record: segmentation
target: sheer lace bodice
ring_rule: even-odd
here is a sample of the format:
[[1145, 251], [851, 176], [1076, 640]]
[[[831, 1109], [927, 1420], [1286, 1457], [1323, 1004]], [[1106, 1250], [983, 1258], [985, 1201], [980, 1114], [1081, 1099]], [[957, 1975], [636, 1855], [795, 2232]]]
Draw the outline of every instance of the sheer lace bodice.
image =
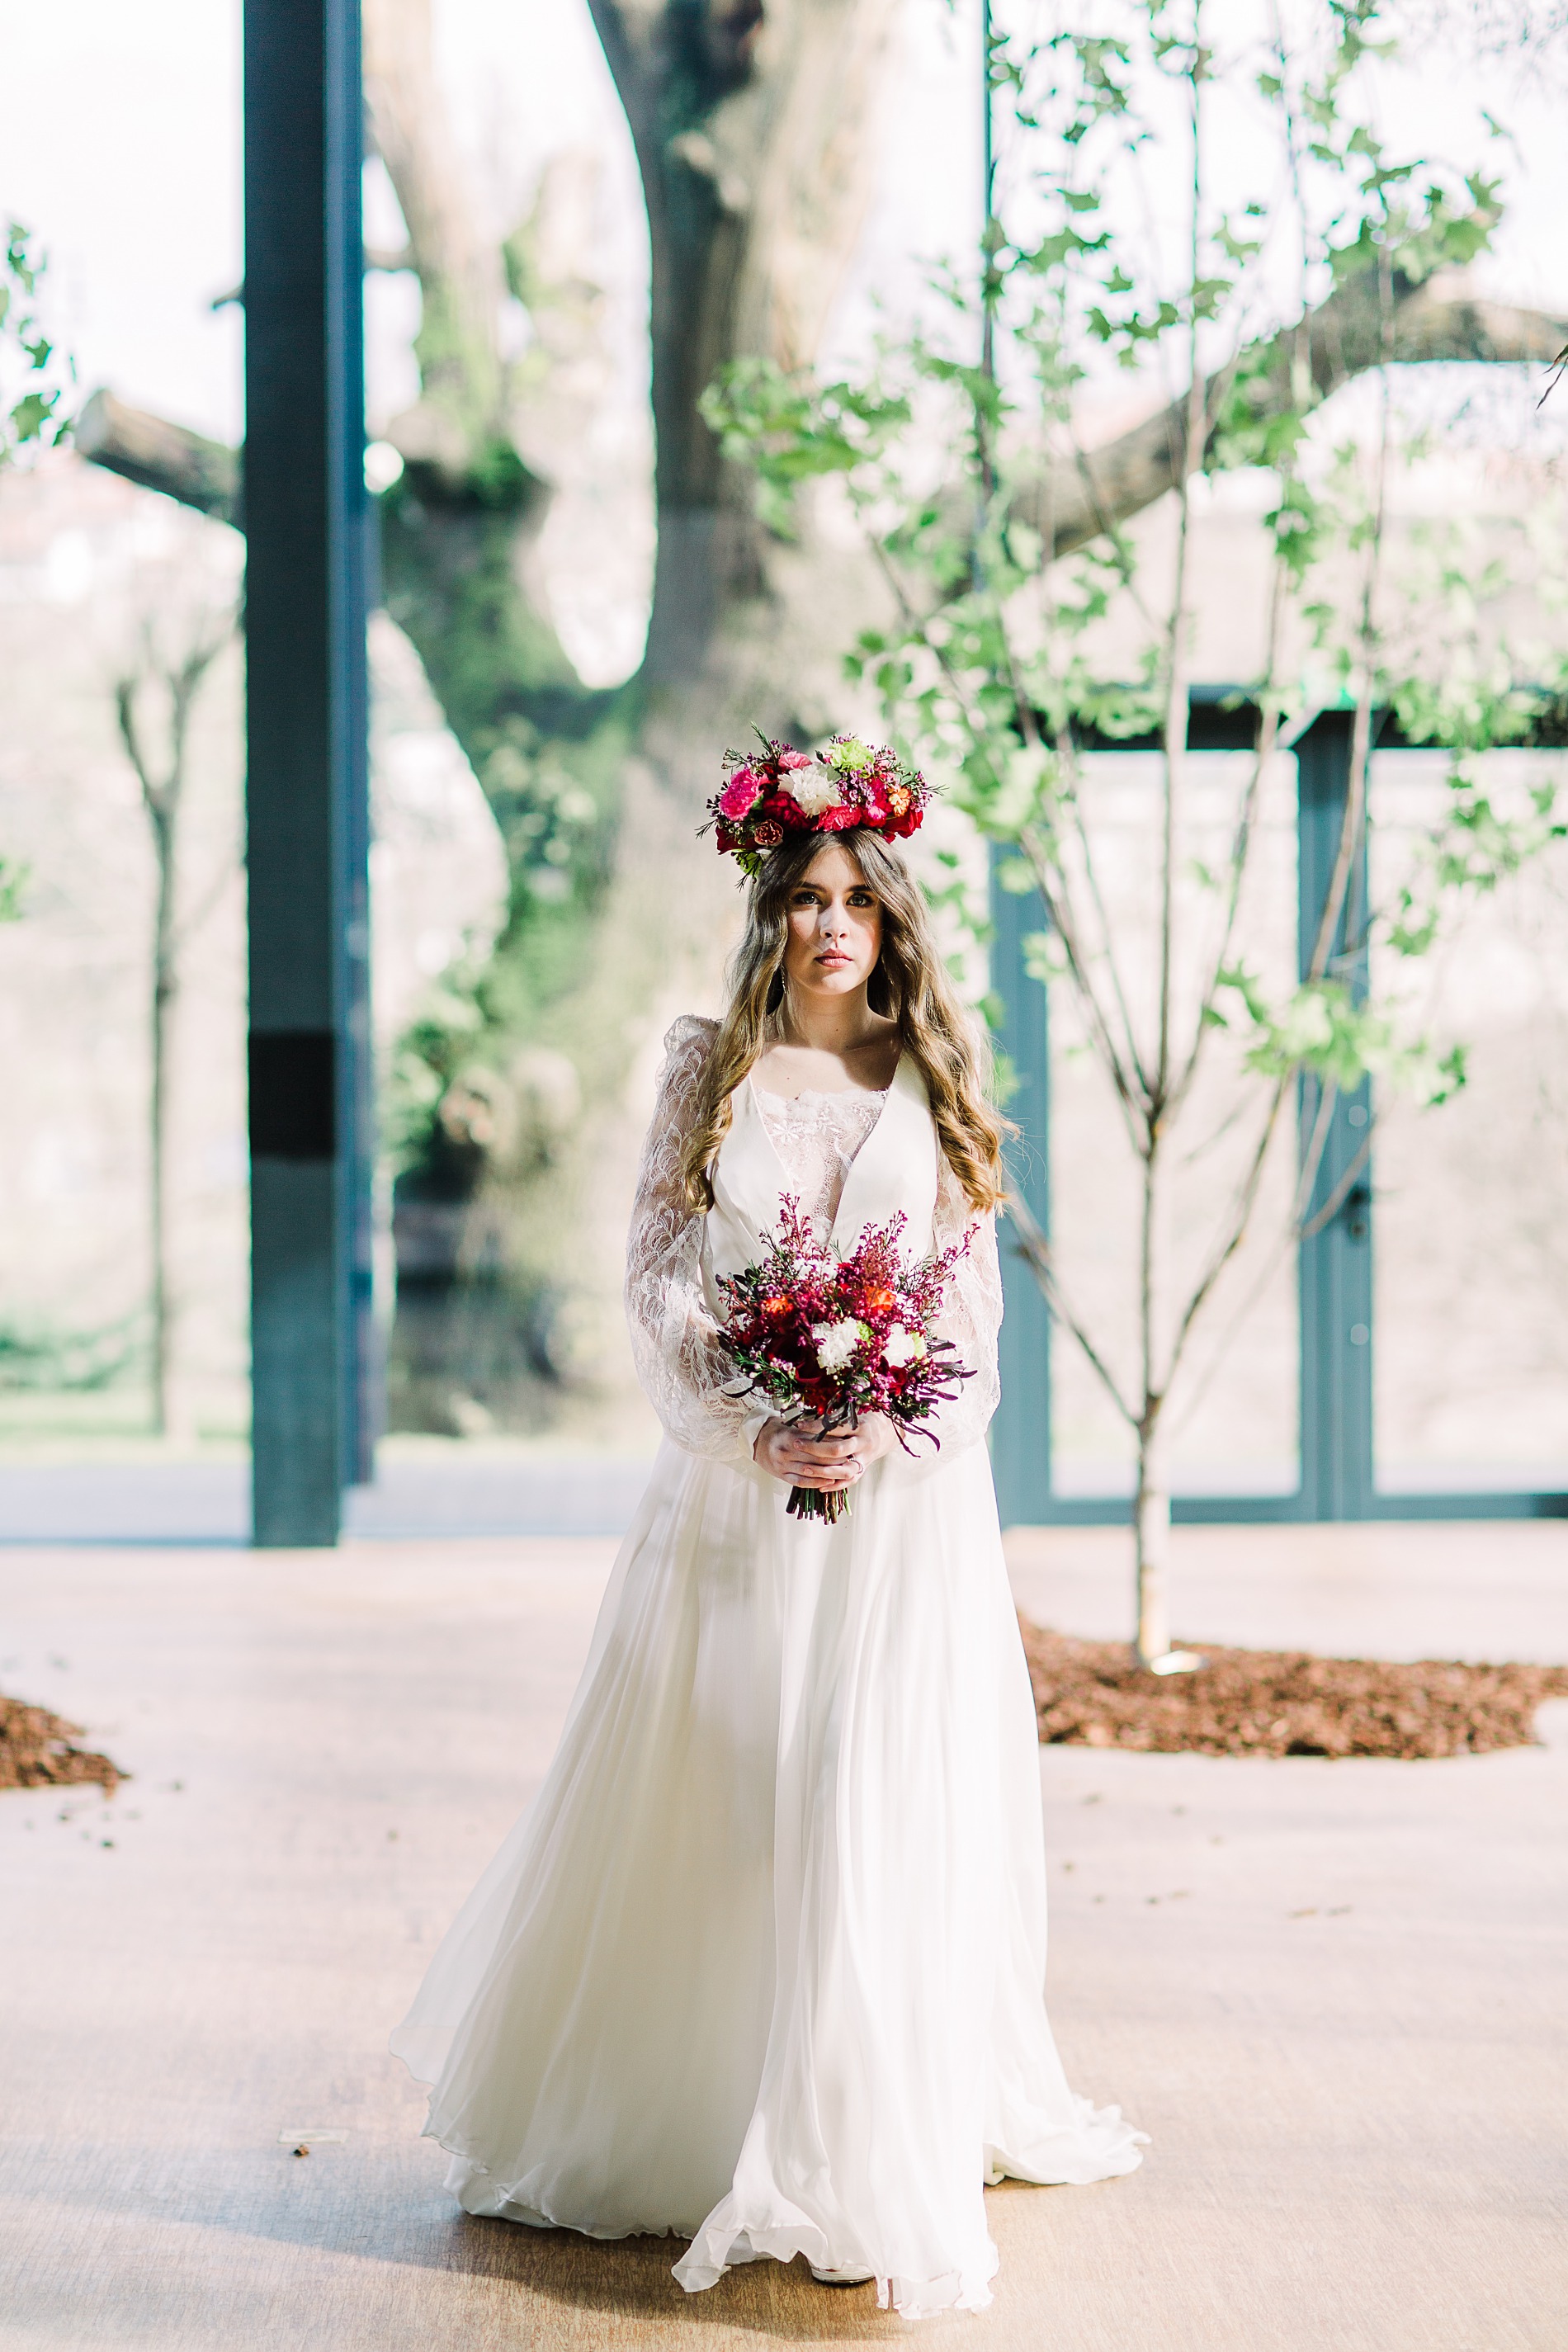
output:
[[826, 1238], [837, 1212], [848, 1170], [875, 1127], [886, 1100], [886, 1090], [870, 1092], [858, 1088], [831, 1093], [806, 1091], [787, 1099], [759, 1088], [754, 1089], [765, 1129], [789, 1180], [819, 1239]]
[[667, 1055], [641, 1161], [628, 1242], [626, 1302], [637, 1378], [668, 1435], [689, 1453], [717, 1459], [747, 1459], [763, 1420], [750, 1401], [724, 1393], [732, 1373], [704, 1292], [701, 1269], [702, 1216], [690, 1209], [684, 1195], [680, 1162], [683, 1145], [696, 1117], [698, 1083], [717, 1024], [688, 1015], [671, 1027], [664, 1039]]
[[[766, 1415], [752, 1399], [725, 1393], [732, 1372], [702, 1285], [702, 1221], [683, 1198], [679, 1156], [696, 1115], [698, 1083], [717, 1024], [687, 1015], [665, 1037], [667, 1058], [640, 1168], [628, 1244], [626, 1305], [637, 1376], [668, 1435], [689, 1453], [713, 1459], [746, 1461]], [[941, 1328], [974, 1374], [931, 1423], [944, 1453], [954, 1453], [982, 1437], [999, 1399], [995, 1346], [1003, 1308], [994, 1218], [974, 1216], [945, 1158], [941, 1155], [932, 1245], [942, 1251], [973, 1228], [970, 1246], [951, 1277]], [[788, 1102], [758, 1090], [758, 1101], [769, 1135], [809, 1212], [831, 1223], [850, 1164], [875, 1126], [885, 1097], [851, 1089], [841, 1095], [805, 1095]]]

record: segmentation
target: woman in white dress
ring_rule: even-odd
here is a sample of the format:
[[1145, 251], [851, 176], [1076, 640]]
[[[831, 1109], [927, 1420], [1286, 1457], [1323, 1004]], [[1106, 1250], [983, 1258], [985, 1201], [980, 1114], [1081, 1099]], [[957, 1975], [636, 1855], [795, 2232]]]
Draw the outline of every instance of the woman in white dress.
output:
[[[803, 2255], [824, 2284], [869, 2282], [906, 2316], [985, 2306], [997, 2260], [983, 2206], [985, 2182], [1091, 2183], [1135, 2168], [1141, 2133], [1068, 2090], [1044, 2009], [1046, 1889], [1036, 1718], [1004, 1563], [984, 1435], [997, 1396], [999, 1122], [984, 1099], [977, 1045], [934, 950], [921, 896], [897, 851], [866, 829], [788, 835], [761, 863], [723, 1024], [684, 1018], [671, 1028], [629, 1236], [627, 1302], [639, 1373], [668, 1434], [612, 1575], [562, 1742], [542, 1788], [449, 1931], [392, 2047], [433, 2090], [426, 2130], [455, 2156], [447, 2184], [468, 2211], [611, 2238], [648, 2231], [690, 2239], [674, 2275], [695, 2292], [742, 2261]], [[718, 1328], [716, 1278], [755, 1262], [788, 1194], [845, 1247], [901, 1209], [912, 1255], [971, 1234], [942, 1325], [973, 1373], [912, 1459], [880, 1419], [824, 1440], [736, 1395]], [[838, 1524], [785, 1516], [792, 1484], [856, 1490]]]

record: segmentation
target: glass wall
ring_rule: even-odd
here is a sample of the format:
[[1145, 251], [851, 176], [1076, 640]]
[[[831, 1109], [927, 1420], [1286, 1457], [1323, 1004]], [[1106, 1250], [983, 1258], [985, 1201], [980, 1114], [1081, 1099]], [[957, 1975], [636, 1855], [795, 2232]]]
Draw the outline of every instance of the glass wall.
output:
[[[1426, 1110], [1388, 1087], [1380, 1089], [1374, 1179], [1376, 1482], [1383, 1492], [1568, 1488], [1568, 844], [1559, 843], [1461, 911], [1426, 960], [1403, 971], [1378, 967], [1375, 984], [1403, 986], [1414, 1018], [1437, 1040], [1468, 1045], [1469, 1082], [1454, 1101]], [[1373, 903], [1385, 903], [1421, 849], [1444, 804], [1443, 761], [1435, 754], [1396, 751], [1373, 761], [1372, 862]], [[1487, 785], [1504, 804], [1522, 805], [1530, 782], [1552, 772], [1568, 784], [1564, 753], [1491, 753]]]
[[[1299, 1486], [1299, 1349], [1295, 1257], [1287, 1232], [1293, 1171], [1293, 1099], [1276, 1133], [1247, 1237], [1223, 1276], [1199, 1324], [1172, 1402], [1177, 1492], [1286, 1495]], [[1079, 1314], [1128, 1392], [1135, 1378], [1139, 1284], [1140, 1172], [1117, 1104], [1064, 983], [1052, 986], [1050, 1143], [1053, 1236]], [[1146, 753], [1098, 753], [1086, 760], [1088, 830], [1110, 925], [1121, 946], [1121, 974], [1135, 1029], [1152, 1038], [1157, 971], [1159, 760]], [[1223, 1228], [1259, 1134], [1257, 1083], [1239, 1084], [1239, 1055], [1226, 1032], [1211, 1029], [1193, 1096], [1175, 1132], [1170, 1244], [1175, 1307], [1184, 1301]], [[1204, 877], [1224, 869], [1249, 753], [1202, 753], [1190, 757], [1178, 901], [1178, 1034], [1191, 1030], [1197, 973], [1213, 966], [1224, 918], [1223, 897]], [[1295, 762], [1281, 757], [1265, 782], [1252, 868], [1231, 950], [1277, 996], [1294, 985], [1296, 946]], [[1052, 1339], [1054, 1486], [1063, 1498], [1129, 1493], [1132, 1485], [1133, 1438], [1074, 1339], [1058, 1325]]]

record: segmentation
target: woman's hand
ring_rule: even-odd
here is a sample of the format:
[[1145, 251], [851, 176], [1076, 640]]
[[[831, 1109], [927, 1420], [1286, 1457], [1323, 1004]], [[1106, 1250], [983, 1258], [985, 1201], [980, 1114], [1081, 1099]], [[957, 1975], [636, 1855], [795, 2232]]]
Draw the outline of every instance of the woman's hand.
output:
[[864, 1417], [854, 1430], [836, 1430], [825, 1435], [817, 1420], [810, 1417], [788, 1423], [775, 1417], [765, 1423], [753, 1444], [753, 1461], [780, 1482], [826, 1492], [846, 1488], [857, 1483], [871, 1462], [892, 1451], [898, 1440], [889, 1422], [879, 1413]]

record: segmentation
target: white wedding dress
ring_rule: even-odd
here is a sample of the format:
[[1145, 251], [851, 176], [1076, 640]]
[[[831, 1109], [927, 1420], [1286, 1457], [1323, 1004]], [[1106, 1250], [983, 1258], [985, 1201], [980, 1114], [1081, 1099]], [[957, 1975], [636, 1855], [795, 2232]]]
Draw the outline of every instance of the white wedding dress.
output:
[[714, 1171], [714, 1209], [693, 1217], [682, 1198], [678, 1160], [713, 1024], [688, 1019], [673, 1027], [630, 1234], [627, 1300], [640, 1375], [668, 1433], [613, 1572], [560, 1748], [538, 1795], [458, 1916], [391, 2046], [432, 2090], [426, 2131], [455, 2155], [447, 2182], [468, 2211], [610, 2237], [657, 2231], [691, 2240], [674, 2274], [692, 2291], [763, 2255], [875, 2274], [880, 2300], [908, 2316], [985, 2306], [996, 2262], [981, 2193], [987, 2180], [1088, 2183], [1132, 2170], [1142, 2134], [1068, 2090], [1045, 2011], [1046, 1887], [1036, 1721], [1003, 1556], [984, 1433], [996, 1402], [995, 1341], [1001, 1306], [993, 1223], [983, 1220], [953, 1285], [944, 1327], [976, 1375], [940, 1416], [941, 1450], [877, 1460], [837, 1528], [786, 1517], [786, 1490], [749, 1458], [762, 1412], [726, 1393], [714, 1279], [754, 1261], [789, 1192], [845, 1245], [902, 1209], [911, 1254], [962, 1236], [970, 1213], [938, 1147], [920, 1074], [906, 1055], [887, 1094], [773, 1098], [744, 1084]]

